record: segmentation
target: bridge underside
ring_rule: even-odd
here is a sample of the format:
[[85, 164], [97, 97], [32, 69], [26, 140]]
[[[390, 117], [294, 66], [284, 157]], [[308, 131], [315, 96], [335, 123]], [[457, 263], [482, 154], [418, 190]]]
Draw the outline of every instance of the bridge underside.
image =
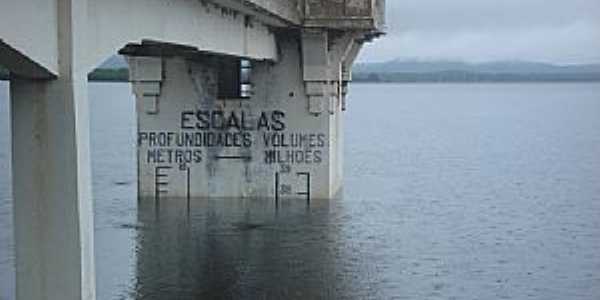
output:
[[[83, 72], [88, 72], [104, 60], [114, 54], [126, 44], [150, 40], [167, 43], [185, 45], [203, 51], [260, 59], [277, 60], [275, 39], [272, 30], [273, 26], [287, 26], [287, 20], [261, 14], [258, 6], [250, 6], [238, 4], [246, 13], [222, 5], [221, 1], [129, 0], [77, 1], [72, 4], [65, 0], [12, 1], [4, 0], [0, 3], [2, 7], [0, 14], [0, 41], [14, 51], [34, 63], [48, 74], [59, 77], [61, 70], [59, 64], [65, 52], [70, 50], [72, 58], [77, 61], [77, 70]], [[15, 60], [7, 57], [2, 50], [3, 61], [14, 73], [27, 77], [49, 77], [21, 68], [12, 68], [10, 62]]]
[[[279, 186], [245, 183], [248, 176], [262, 180], [275, 174], [282, 180], [291, 175], [316, 177], [312, 188], [316, 198], [332, 198], [341, 188], [342, 112], [345, 106], [346, 85], [351, 78], [351, 66], [363, 43], [380, 33], [382, 0], [295, 0], [283, 1], [261, 0], [0, 0], [0, 64], [10, 71], [10, 103], [12, 138], [12, 166], [17, 282], [17, 299], [95, 299], [94, 258], [87, 83], [87, 74], [104, 60], [120, 51], [129, 57], [132, 84], [137, 101], [140, 131], [152, 131], [154, 126], [173, 131], [203, 128], [192, 120], [202, 111], [252, 116], [254, 134], [268, 141], [264, 134], [308, 135], [308, 149], [322, 151], [317, 159], [312, 152], [311, 160], [319, 165], [296, 169], [291, 163], [279, 163], [277, 154], [263, 154], [280, 149], [221, 149], [201, 158], [202, 177], [213, 184], [198, 190], [198, 196], [279, 196]], [[218, 156], [242, 157], [260, 157], [260, 163], [250, 164], [244, 161], [230, 169], [219, 169], [209, 160]], [[237, 73], [246, 63], [252, 64], [252, 88], [244, 95], [222, 86], [240, 87], [243, 83]], [[144, 172], [157, 171], [153, 164], [141, 164], [140, 195], [156, 197], [156, 190], [145, 178]], [[247, 177], [235, 177], [231, 194], [218, 194], [231, 187], [215, 185], [214, 176], [231, 174], [245, 169]], [[260, 132], [262, 112], [268, 116], [267, 132]], [[180, 118], [178, 124], [167, 123], [176, 116]], [[269, 159], [273, 160], [267, 169], [262, 164]]]

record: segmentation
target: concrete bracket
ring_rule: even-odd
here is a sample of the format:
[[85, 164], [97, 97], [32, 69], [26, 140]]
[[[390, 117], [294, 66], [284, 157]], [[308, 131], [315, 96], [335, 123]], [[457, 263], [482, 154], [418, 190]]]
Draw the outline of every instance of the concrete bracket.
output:
[[346, 97], [348, 93], [348, 81], [343, 81], [342, 86], [342, 104], [341, 102], [342, 107], [342, 111], [346, 111], [347, 109], [347, 99]]
[[339, 62], [339, 79], [336, 83], [338, 92], [337, 96], [341, 106], [342, 112], [347, 110], [346, 96], [348, 92], [348, 84], [352, 79], [352, 66], [362, 47], [366, 33], [358, 31], [359, 32], [348, 32], [341, 36], [336, 41], [336, 51], [333, 55], [335, 56], [330, 59]]
[[305, 81], [322, 81], [329, 78], [329, 66], [328, 33], [324, 30], [306, 30], [302, 32], [302, 47], [303, 69], [303, 77]]
[[308, 99], [308, 109], [310, 114], [319, 115], [325, 111], [326, 107], [326, 102], [329, 97], [328, 89], [327, 85], [330, 77], [328, 47], [328, 34], [326, 30], [314, 29], [302, 31], [302, 62], [303, 78]]
[[324, 107], [325, 97], [321, 96], [309, 96], [309, 112], [314, 115], [319, 115], [324, 111]]
[[347, 82], [352, 80], [352, 66], [362, 47], [364, 43], [357, 39], [354, 39], [350, 46], [347, 50], [344, 56], [342, 64], [342, 80]]
[[340, 93], [339, 89], [340, 85], [338, 81], [332, 81], [329, 85], [329, 90], [330, 88], [329, 95], [329, 100], [330, 98], [329, 105], [329, 111], [330, 115], [334, 115], [337, 110], [337, 108], [339, 104], [340, 96], [339, 98]]
[[324, 110], [324, 102], [326, 101], [325, 82], [316, 82], [308, 81], [304, 83], [306, 88], [306, 93], [308, 97], [308, 105], [309, 113], [316, 115], [321, 114]]
[[163, 79], [162, 60], [160, 57], [144, 57], [130, 56], [127, 60], [130, 67], [130, 72], [129, 77], [132, 84], [133, 91], [143, 111], [149, 114], [157, 114], [159, 111], [159, 99], [161, 92], [161, 84]]
[[357, 31], [345, 32], [343, 33], [330, 31], [323, 29], [305, 29], [302, 33], [303, 73], [303, 77], [309, 101], [309, 112], [313, 114], [320, 114], [325, 108], [323, 102], [328, 101], [327, 108], [330, 114], [334, 114], [339, 105], [345, 111], [345, 96], [347, 92], [347, 84], [351, 79], [351, 67], [359, 52], [362, 46], [365, 32]]

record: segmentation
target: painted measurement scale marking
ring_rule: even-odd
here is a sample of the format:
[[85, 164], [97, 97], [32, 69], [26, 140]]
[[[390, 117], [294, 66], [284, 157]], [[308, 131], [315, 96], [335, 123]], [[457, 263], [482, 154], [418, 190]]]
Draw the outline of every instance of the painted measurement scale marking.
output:
[[[286, 172], [275, 172], [275, 202], [277, 207], [282, 196], [294, 194], [293, 192], [292, 185], [290, 184], [282, 183], [281, 174]], [[308, 205], [310, 204], [311, 198], [311, 183], [310, 185], [311, 178], [311, 174], [307, 172], [300, 172], [296, 173], [296, 178], [303, 177], [306, 183], [306, 187], [304, 191], [299, 191], [295, 193], [296, 195], [301, 196], [305, 196]]]
[[164, 194], [168, 194], [168, 190], [167, 188], [169, 183], [170, 182], [166, 181], [160, 179], [168, 179], [168, 176], [169, 177], [167, 173], [162, 173], [163, 170], [168, 170], [173, 169], [169, 166], [157, 166], [155, 169], [155, 196], [156, 200], [159, 200], [161, 195]]
[[[166, 171], [172, 170], [173, 168], [169, 166], [159, 166], [155, 168], [155, 200], [160, 200], [161, 196], [168, 194], [169, 180], [168, 181], [169, 175]], [[281, 182], [281, 172], [275, 172], [275, 201], [278, 206], [281, 196], [294, 194], [292, 184]], [[303, 178], [305, 182], [305, 190], [295, 192], [295, 195], [304, 196], [308, 204], [310, 204], [311, 198], [311, 174], [308, 172], [296, 172], [296, 178]], [[188, 201], [191, 199], [191, 168], [184, 165], [180, 166], [180, 171], [184, 171], [186, 174], [186, 197]], [[251, 159], [251, 157], [227, 157], [222, 159]], [[283, 169], [289, 171], [288, 167]]]

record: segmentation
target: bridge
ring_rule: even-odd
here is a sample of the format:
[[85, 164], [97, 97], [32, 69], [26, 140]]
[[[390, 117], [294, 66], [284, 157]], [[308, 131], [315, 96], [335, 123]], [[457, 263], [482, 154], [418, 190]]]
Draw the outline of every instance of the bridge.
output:
[[10, 105], [12, 140], [12, 170], [18, 299], [95, 299], [93, 212], [91, 191], [89, 109], [87, 93], [87, 75], [104, 60], [118, 53], [127, 57], [138, 116], [138, 196], [156, 201], [163, 197], [257, 197], [283, 201], [287, 199], [334, 199], [342, 190], [343, 111], [352, 64], [363, 44], [379, 36], [383, 32], [385, 3], [381, 0], [0, 0], [0, 64], [10, 72]]

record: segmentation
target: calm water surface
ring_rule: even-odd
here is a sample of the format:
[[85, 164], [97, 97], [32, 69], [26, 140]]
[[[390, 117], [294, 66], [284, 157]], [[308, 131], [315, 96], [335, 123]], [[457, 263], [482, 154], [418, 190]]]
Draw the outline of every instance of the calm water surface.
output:
[[[304, 202], [286, 202], [277, 211], [270, 200], [195, 200], [189, 205], [178, 200], [136, 202], [134, 104], [127, 84], [91, 84], [93, 177], [96, 214], [96, 251], [98, 299], [213, 299], [226, 298], [310, 299], [329, 298], [356, 299], [573, 299], [600, 300], [600, 84], [384, 85], [353, 85], [346, 125], [346, 187], [344, 200], [312, 203], [308, 208]], [[0, 299], [14, 299], [11, 202], [10, 197], [7, 83], [0, 81]]]

